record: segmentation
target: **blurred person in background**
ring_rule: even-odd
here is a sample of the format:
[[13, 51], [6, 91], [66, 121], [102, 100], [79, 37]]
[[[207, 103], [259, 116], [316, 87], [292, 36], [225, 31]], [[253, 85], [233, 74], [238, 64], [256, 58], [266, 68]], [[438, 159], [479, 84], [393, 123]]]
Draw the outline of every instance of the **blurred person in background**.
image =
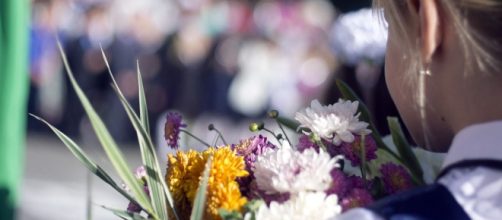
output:
[[[109, 48], [113, 41], [114, 34], [108, 12], [109, 8], [108, 4], [104, 3], [97, 3], [86, 6], [84, 14], [83, 23], [84, 30], [83, 34], [75, 38], [66, 39], [65, 48], [69, 64], [79, 84], [88, 96], [92, 104], [97, 107], [97, 111], [102, 113], [106, 107], [105, 100], [105, 95], [110, 89], [110, 79], [102, 56], [100, 47], [102, 47], [105, 53], [109, 53]], [[73, 90], [68, 78], [66, 77], [65, 107], [63, 118], [63, 131], [67, 134], [74, 137], [78, 136], [82, 125], [84, 113], [75, 92]]]
[[[342, 56], [331, 49], [332, 25], [338, 18], [337, 12], [344, 12], [370, 3], [366, 0], [354, 1], [279, 1], [179, 0], [164, 1], [160, 0], [128, 1], [101, 0], [97, 1], [56, 1], [44, 0], [65, 10], [46, 10], [42, 6], [33, 13], [41, 18], [48, 11], [49, 17], [66, 19], [53, 19], [51, 26], [32, 40], [39, 43], [38, 56], [52, 64], [52, 68], [46, 68], [45, 82], [46, 94], [56, 94], [57, 68], [61, 66], [52, 54], [54, 39], [50, 40], [50, 35], [59, 35], [64, 42], [67, 55], [77, 80], [94, 103], [114, 137], [121, 142], [129, 142], [134, 140], [135, 135], [127, 117], [109, 84], [110, 80], [100, 52], [100, 44], [105, 51], [113, 73], [126, 97], [133, 105], [137, 105], [136, 64], [138, 59], [142, 74], [152, 120], [163, 120], [162, 111], [177, 109], [190, 118], [197, 118], [202, 115], [221, 116], [238, 120], [263, 117], [268, 109], [278, 109], [284, 116], [289, 116], [313, 99], [319, 98], [330, 102], [339, 98], [332, 83], [334, 79], [343, 78], [343, 74], [338, 74]], [[38, 94], [43, 86], [35, 86], [39, 91], [33, 89], [36, 110], [48, 108], [48, 120], [57, 121], [57, 112], [63, 111], [62, 128], [72, 136], [90, 133], [80, 105], [66, 79], [63, 104], [57, 109], [57, 97]], [[42, 23], [43, 19], [37, 19], [37, 23]]]
[[[58, 16], [57, 9], [57, 3], [52, 1], [44, 0], [33, 1], [32, 12], [32, 20], [30, 34], [30, 90], [29, 97], [28, 112], [43, 116], [47, 120], [55, 124], [59, 123], [62, 118], [61, 116], [63, 108], [63, 86], [62, 64], [57, 47], [56, 37], [58, 30], [56, 21]], [[29, 129], [37, 130], [42, 126], [37, 120], [29, 119]]]
[[19, 189], [21, 181], [23, 167], [25, 131], [26, 127], [28, 86], [29, 79], [28, 66], [29, 54], [28, 56], [29, 34], [30, 2], [27, 0], [2, 0], [0, 3], [0, 113], [0, 219], [10, 220], [15, 218], [15, 210], [18, 205], [19, 195]]

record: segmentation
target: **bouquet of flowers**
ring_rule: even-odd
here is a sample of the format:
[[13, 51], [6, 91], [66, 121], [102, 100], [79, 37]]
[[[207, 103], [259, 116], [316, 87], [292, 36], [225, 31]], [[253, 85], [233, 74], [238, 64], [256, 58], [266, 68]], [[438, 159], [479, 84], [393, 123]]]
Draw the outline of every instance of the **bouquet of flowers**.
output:
[[[294, 120], [281, 117], [277, 111], [270, 111], [267, 116], [277, 123], [281, 132], [271, 130], [263, 123], [252, 123], [249, 130], [258, 133], [253, 137], [245, 137], [238, 143], [227, 143], [216, 127], [210, 124], [208, 129], [218, 132], [222, 145], [210, 145], [188, 132], [180, 114], [174, 112], [168, 113], [165, 128], [165, 138], [171, 148], [178, 149], [179, 136], [182, 131], [208, 147], [202, 152], [191, 150], [169, 154], [167, 165], [160, 165], [150, 133], [145, 97], [140, 71], [138, 66], [139, 116], [124, 97], [112, 76], [114, 88], [137, 133], [143, 166], [132, 172], [119, 148], [75, 80], [60, 45], [61, 54], [71, 82], [88, 116], [99, 141], [123, 183], [119, 184], [98, 165], [72, 140], [56, 128], [39, 118], [49, 126], [75, 156], [93, 173], [130, 201], [128, 209], [115, 209], [104, 207], [123, 219], [327, 219], [335, 217], [341, 213], [352, 208], [365, 206], [380, 198], [424, 183], [422, 168], [402, 132], [397, 119], [389, 117], [389, 126], [396, 151], [390, 149], [372, 124], [366, 108], [343, 82], [337, 82], [343, 97], [336, 104], [324, 106], [314, 99], [309, 107], [297, 113]], [[297, 139], [290, 139], [284, 129], [291, 129], [299, 134]], [[261, 132], [271, 133], [274, 141], [268, 139]]]

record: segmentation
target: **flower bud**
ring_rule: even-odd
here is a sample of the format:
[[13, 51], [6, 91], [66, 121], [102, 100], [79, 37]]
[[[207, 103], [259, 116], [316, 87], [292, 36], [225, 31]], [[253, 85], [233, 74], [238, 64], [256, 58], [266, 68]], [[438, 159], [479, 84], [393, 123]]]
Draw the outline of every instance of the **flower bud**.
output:
[[251, 123], [249, 127], [249, 130], [252, 132], [256, 132], [262, 130], [264, 127], [264, 123]]

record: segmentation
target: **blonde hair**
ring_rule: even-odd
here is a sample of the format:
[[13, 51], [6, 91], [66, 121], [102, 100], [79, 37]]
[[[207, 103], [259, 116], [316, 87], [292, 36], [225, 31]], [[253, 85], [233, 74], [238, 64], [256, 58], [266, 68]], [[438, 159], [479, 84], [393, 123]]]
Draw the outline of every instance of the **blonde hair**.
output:
[[[473, 74], [477, 71], [488, 74], [502, 69], [502, 62], [498, 60], [502, 55], [502, 0], [437, 0], [438, 6], [452, 23], [461, 45], [464, 58], [464, 77]], [[419, 38], [416, 37], [416, 33], [411, 33], [407, 31], [406, 25], [410, 18], [407, 14], [410, 14], [409, 0], [374, 0], [374, 7], [381, 15], [382, 9], [388, 22], [392, 27], [391, 31], [404, 42], [403, 48], [405, 49], [403, 61], [409, 67], [405, 74], [411, 83], [417, 83], [416, 99], [418, 110], [420, 114], [422, 131], [426, 149], [430, 145], [430, 136], [434, 135], [429, 126], [427, 118], [425, 90], [426, 78], [424, 73], [435, 74], [429, 72], [427, 65], [421, 59]]]
[[[502, 1], [498, 0], [438, 0], [439, 7], [445, 11], [451, 20], [459, 37], [464, 54], [465, 62], [465, 74], [477, 70], [484, 72], [497, 71], [502, 69], [502, 63], [498, 59], [502, 57]], [[409, 64], [410, 72], [417, 74], [422, 67], [423, 63], [420, 59], [418, 39], [414, 39], [405, 29], [406, 22], [409, 18], [405, 15], [406, 10], [410, 10], [407, 6], [407, 0], [374, 0], [374, 8], [383, 8], [387, 21], [392, 25], [398, 36], [402, 37], [406, 45], [407, 50], [405, 60]]]

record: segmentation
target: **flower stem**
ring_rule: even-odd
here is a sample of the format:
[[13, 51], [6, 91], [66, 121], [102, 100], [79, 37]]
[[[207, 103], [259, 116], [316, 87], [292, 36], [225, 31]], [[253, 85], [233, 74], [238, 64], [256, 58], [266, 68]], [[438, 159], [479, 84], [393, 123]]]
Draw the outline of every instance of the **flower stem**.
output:
[[206, 142], [192, 134], [188, 131], [183, 129], [180, 129], [181, 132], [185, 132], [184, 133], [198, 141], [204, 145], [208, 147], [211, 147], [211, 145], [210, 145]]
[[281, 143], [281, 139], [277, 136], [279, 135], [277, 135], [272, 131], [264, 127], [263, 126], [262, 130], [266, 131], [273, 135], [279, 143]]
[[217, 134], [216, 137], [215, 137], [213, 142], [213, 146], [216, 146], [217, 143], [220, 138], [219, 134], [218, 136]]
[[365, 167], [364, 167], [366, 163], [366, 158], [365, 141], [365, 135], [361, 135], [360, 148], [360, 162], [361, 160], [360, 168], [362, 177], [365, 184], [366, 186], [366, 174]]
[[322, 149], [326, 152], [328, 152], [327, 148], [322, 141], [322, 139], [315, 139], [316, 144]]
[[212, 130], [214, 130], [218, 134], [224, 144], [224, 145], [228, 145], [225, 139], [220, 131], [212, 124], [210, 124], [209, 127], [210, 132]]
[[279, 127], [284, 135], [290, 146], [293, 146], [292, 143], [289, 138], [284, 129], [282, 125], [278, 120], [277, 118], [276, 121]]

